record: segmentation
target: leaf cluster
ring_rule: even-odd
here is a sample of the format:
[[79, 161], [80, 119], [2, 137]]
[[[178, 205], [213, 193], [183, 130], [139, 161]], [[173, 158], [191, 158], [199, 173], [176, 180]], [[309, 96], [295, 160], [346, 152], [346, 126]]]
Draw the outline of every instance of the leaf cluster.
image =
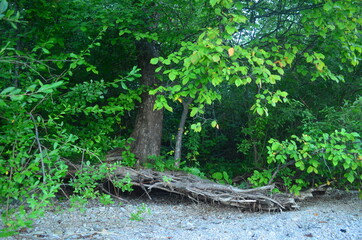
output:
[[302, 188], [309, 186], [318, 185], [326, 183], [335, 182], [336, 186], [346, 186], [350, 185], [357, 189], [361, 189], [362, 171], [362, 165], [361, 160], [362, 152], [360, 135], [355, 132], [349, 133], [342, 129], [329, 134], [327, 133], [320, 133], [311, 135], [305, 134], [302, 137], [294, 136], [289, 140], [279, 141], [275, 139], [270, 139], [268, 148], [268, 157], [267, 161], [270, 166], [278, 166], [273, 174], [271, 169], [267, 170], [263, 172], [255, 171], [253, 176], [249, 179], [256, 185], [271, 183], [277, 177], [283, 179], [284, 186], [288, 187], [291, 192], [298, 194]]

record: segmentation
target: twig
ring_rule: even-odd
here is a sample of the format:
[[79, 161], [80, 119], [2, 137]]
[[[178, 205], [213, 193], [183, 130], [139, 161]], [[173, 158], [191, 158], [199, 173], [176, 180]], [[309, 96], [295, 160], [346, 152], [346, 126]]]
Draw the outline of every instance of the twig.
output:
[[286, 167], [294, 164], [295, 162], [296, 161], [292, 160], [281, 166], [279, 165], [281, 164], [278, 165], [276, 170], [271, 177], [268, 183], [269, 186], [273, 181], [276, 176], [280, 170]]
[[110, 232], [106, 230], [102, 231], [95, 231], [85, 232], [77, 233], [73, 233], [66, 235], [65, 235], [63, 239], [68, 239], [72, 237], [70, 236], [78, 236], [77, 239], [82, 238], [92, 238], [96, 235], [112, 235], [121, 236], [121, 235], [114, 232]]
[[42, 169], [43, 179], [43, 183], [46, 183], [45, 166], [44, 167], [43, 153], [41, 144], [39, 138], [38, 127], [37, 127], [35, 119], [31, 113], [29, 113], [29, 114], [31, 118], [34, 123], [35, 130], [37, 145], [38, 143], [38, 148], [40, 152], [40, 157]]
[[147, 195], [150, 200], [152, 200], [151, 196], [150, 196], [148, 191], [142, 183], [141, 182], [139, 186], [141, 187], [141, 188]]
[[68, 201], [70, 199], [67, 193], [60, 187], [59, 189], [61, 190], [63, 194], [67, 199]]
[[103, 191], [108, 194], [119, 200], [123, 201], [127, 203], [129, 203], [129, 201], [122, 198], [116, 195], [111, 193], [107, 190], [101, 185], [100, 187], [102, 190]]

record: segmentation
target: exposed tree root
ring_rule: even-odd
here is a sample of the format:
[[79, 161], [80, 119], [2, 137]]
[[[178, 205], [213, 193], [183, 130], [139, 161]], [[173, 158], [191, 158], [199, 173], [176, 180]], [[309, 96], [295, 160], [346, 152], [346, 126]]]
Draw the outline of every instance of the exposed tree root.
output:
[[160, 172], [149, 169], [136, 169], [125, 167], [120, 167], [114, 172], [114, 176], [111, 178], [121, 179], [128, 176], [132, 179], [132, 185], [139, 186], [149, 192], [153, 189], [158, 189], [186, 196], [197, 201], [203, 201], [215, 203], [219, 203], [240, 208], [244, 210], [255, 211], [279, 211], [296, 209], [300, 206], [297, 205], [293, 196], [288, 194], [271, 194], [271, 191], [274, 187], [274, 185], [270, 185], [258, 188], [248, 189], [241, 189], [228, 185], [219, 184], [184, 172], [176, 171], [172, 171]]
[[[180, 171], [169, 171], [161, 172], [150, 169], [141, 168], [119, 167], [107, 179], [112, 182], [123, 179], [128, 176], [131, 180], [132, 185], [141, 187], [147, 194], [153, 189], [157, 189], [185, 196], [196, 201], [201, 201], [222, 204], [237, 207], [243, 210], [252, 211], [273, 211], [294, 210], [299, 208], [298, 204], [295, 202], [296, 198], [290, 194], [280, 193], [272, 194], [271, 191], [275, 188], [274, 184], [268, 185], [263, 187], [248, 189], [242, 189], [228, 185], [218, 184], [207, 179], [203, 179], [194, 175]], [[70, 176], [74, 176], [75, 172], [81, 169], [81, 166], [68, 163], [69, 168], [68, 173]], [[107, 156], [107, 162], [114, 162], [113, 158]]]

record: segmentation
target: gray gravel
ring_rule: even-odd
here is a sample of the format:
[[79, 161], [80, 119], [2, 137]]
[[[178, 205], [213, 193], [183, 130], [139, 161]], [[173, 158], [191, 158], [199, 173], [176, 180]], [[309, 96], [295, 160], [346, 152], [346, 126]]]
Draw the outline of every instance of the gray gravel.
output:
[[[326, 194], [299, 203], [301, 207], [298, 211], [271, 213], [258, 213], [242, 212], [235, 208], [193, 202], [175, 195], [155, 193], [152, 201], [144, 197], [128, 196], [129, 204], [120, 205], [119, 202], [110, 206], [104, 206], [96, 202], [90, 202], [84, 211], [76, 210], [70, 210], [68, 202], [59, 202], [54, 204], [54, 209], [62, 209], [47, 212], [43, 218], [36, 220], [34, 228], [25, 230], [19, 235], [7, 239], [133, 239], [184, 239], [221, 240], [236, 239], [316, 239], [331, 240], [341, 239], [362, 240], [362, 201], [358, 199], [357, 192], [347, 193], [335, 190], [330, 190]], [[143, 215], [144, 219], [140, 221], [130, 221], [130, 214], [135, 212], [145, 203], [150, 212]]]

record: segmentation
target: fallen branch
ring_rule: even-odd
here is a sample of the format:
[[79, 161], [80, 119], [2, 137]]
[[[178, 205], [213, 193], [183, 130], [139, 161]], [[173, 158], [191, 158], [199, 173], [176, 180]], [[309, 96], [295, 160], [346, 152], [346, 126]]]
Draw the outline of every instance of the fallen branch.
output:
[[121, 179], [127, 176], [131, 179], [131, 183], [136, 186], [139, 186], [145, 189], [149, 192], [153, 189], [158, 189], [185, 196], [196, 201], [204, 201], [238, 207], [244, 210], [257, 211], [280, 211], [297, 209], [298, 207], [293, 196], [289, 194], [273, 194], [270, 192], [274, 189], [274, 185], [269, 185], [262, 187], [250, 189], [242, 189], [227, 185], [219, 184], [184, 172], [178, 171], [170, 172], [172, 171], [160, 172], [149, 169], [135, 169], [127, 167], [119, 167], [114, 172], [114, 176], [111, 178]]
[[[194, 175], [180, 171], [169, 171], [161, 172], [143, 168], [138, 169], [127, 167], [118, 167], [108, 176], [108, 180], [112, 182], [126, 178], [130, 178], [130, 182], [133, 186], [137, 186], [144, 190], [148, 196], [153, 189], [157, 189], [185, 196], [195, 201], [201, 201], [215, 203], [236, 207], [243, 210], [256, 211], [278, 211], [298, 209], [300, 207], [296, 204], [295, 199], [292, 195], [281, 193], [273, 194], [274, 184], [269, 185], [257, 188], [246, 189], [242, 189], [229, 185], [218, 184], [207, 179], [203, 179]], [[80, 171], [82, 166], [71, 164], [68, 174], [74, 176], [75, 172]]]

